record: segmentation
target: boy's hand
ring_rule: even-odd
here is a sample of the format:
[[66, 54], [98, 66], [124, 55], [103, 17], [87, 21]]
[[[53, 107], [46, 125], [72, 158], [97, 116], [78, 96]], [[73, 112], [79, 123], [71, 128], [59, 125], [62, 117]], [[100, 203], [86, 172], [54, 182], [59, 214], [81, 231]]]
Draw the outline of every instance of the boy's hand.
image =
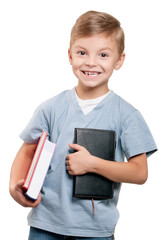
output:
[[87, 149], [77, 144], [69, 144], [69, 146], [73, 149], [77, 151], [68, 155], [67, 154], [66, 161], [66, 167], [70, 175], [81, 175], [86, 173], [89, 172], [91, 163], [91, 155], [87, 150]]
[[39, 194], [38, 198], [36, 201], [32, 201], [27, 198], [27, 196], [26, 198], [22, 189], [23, 183], [24, 185], [24, 180], [20, 180], [14, 187], [10, 188], [10, 193], [16, 202], [17, 202], [24, 207], [29, 207], [34, 208], [38, 206], [41, 200], [41, 194]]

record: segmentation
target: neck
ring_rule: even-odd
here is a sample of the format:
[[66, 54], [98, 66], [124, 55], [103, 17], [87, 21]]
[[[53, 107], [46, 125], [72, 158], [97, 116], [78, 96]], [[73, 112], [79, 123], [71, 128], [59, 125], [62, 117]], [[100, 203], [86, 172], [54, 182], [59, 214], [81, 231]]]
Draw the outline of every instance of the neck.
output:
[[78, 84], [76, 88], [75, 88], [77, 95], [79, 98], [84, 100], [89, 99], [94, 99], [104, 95], [110, 91], [108, 87], [106, 85], [106, 87], [102, 89], [86, 88], [81, 88]]

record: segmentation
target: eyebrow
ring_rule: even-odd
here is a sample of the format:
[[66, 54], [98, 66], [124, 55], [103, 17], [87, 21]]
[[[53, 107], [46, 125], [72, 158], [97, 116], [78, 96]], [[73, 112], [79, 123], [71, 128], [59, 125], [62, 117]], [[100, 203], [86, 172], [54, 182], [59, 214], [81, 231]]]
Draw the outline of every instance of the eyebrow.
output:
[[73, 48], [77, 49], [75, 48], [81, 48], [85, 50], [87, 50], [85, 47], [78, 45]]
[[[107, 47], [105, 48], [99, 49], [99, 52], [107, 50], [111, 51], [113, 50], [109, 47]], [[88, 51], [87, 50], [85, 47], [78, 45], [76, 46], [75, 47], [76, 50], [78, 48], [81, 49]]]
[[100, 49], [100, 51], [104, 51], [107, 50], [111, 51], [113, 50], [109, 47], [104, 48]]

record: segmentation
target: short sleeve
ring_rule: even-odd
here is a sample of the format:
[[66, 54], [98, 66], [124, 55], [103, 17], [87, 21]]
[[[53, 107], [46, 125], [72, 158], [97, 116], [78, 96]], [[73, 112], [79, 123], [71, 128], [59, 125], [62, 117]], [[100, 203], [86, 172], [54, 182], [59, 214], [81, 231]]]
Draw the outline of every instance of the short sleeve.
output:
[[40, 137], [43, 130], [47, 132], [48, 132], [48, 138], [49, 136], [49, 126], [47, 118], [45, 113], [43, 109], [43, 105], [41, 104], [35, 111], [31, 119], [25, 129], [21, 132], [20, 137], [22, 140], [28, 143], [37, 143], [39, 138]]
[[148, 157], [157, 150], [157, 147], [150, 131], [144, 119], [140, 113], [140, 112], [136, 110], [132, 113], [131, 113], [129, 117], [127, 118], [123, 124], [122, 128], [121, 141], [121, 145], [124, 153], [127, 159], [129, 159], [129, 158], [139, 154], [146, 153]]

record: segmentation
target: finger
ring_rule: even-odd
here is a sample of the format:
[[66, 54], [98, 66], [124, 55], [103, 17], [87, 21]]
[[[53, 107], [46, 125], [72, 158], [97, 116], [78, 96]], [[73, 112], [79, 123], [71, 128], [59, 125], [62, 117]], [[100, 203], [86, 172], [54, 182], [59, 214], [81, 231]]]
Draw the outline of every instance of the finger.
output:
[[69, 160], [66, 160], [66, 166], [69, 166]]
[[32, 207], [34, 207], [34, 208], [38, 206], [40, 204], [41, 200], [41, 195], [40, 193], [36, 201], [34, 202]]
[[67, 155], [66, 158], [66, 160], [69, 160], [69, 155]]
[[71, 171], [70, 168], [67, 168], [68, 173]]
[[68, 171], [69, 175], [73, 175], [73, 172], [72, 171]]
[[36, 208], [40, 203], [41, 201], [41, 195], [40, 193], [37, 199], [38, 200], [33, 201], [29, 199], [26, 197], [23, 199], [23, 206], [26, 207]]
[[84, 148], [80, 145], [76, 144], [69, 144], [70, 147], [75, 150], [78, 151], [82, 150]]
[[66, 168], [68, 171], [71, 169], [70, 165], [67, 165]]

